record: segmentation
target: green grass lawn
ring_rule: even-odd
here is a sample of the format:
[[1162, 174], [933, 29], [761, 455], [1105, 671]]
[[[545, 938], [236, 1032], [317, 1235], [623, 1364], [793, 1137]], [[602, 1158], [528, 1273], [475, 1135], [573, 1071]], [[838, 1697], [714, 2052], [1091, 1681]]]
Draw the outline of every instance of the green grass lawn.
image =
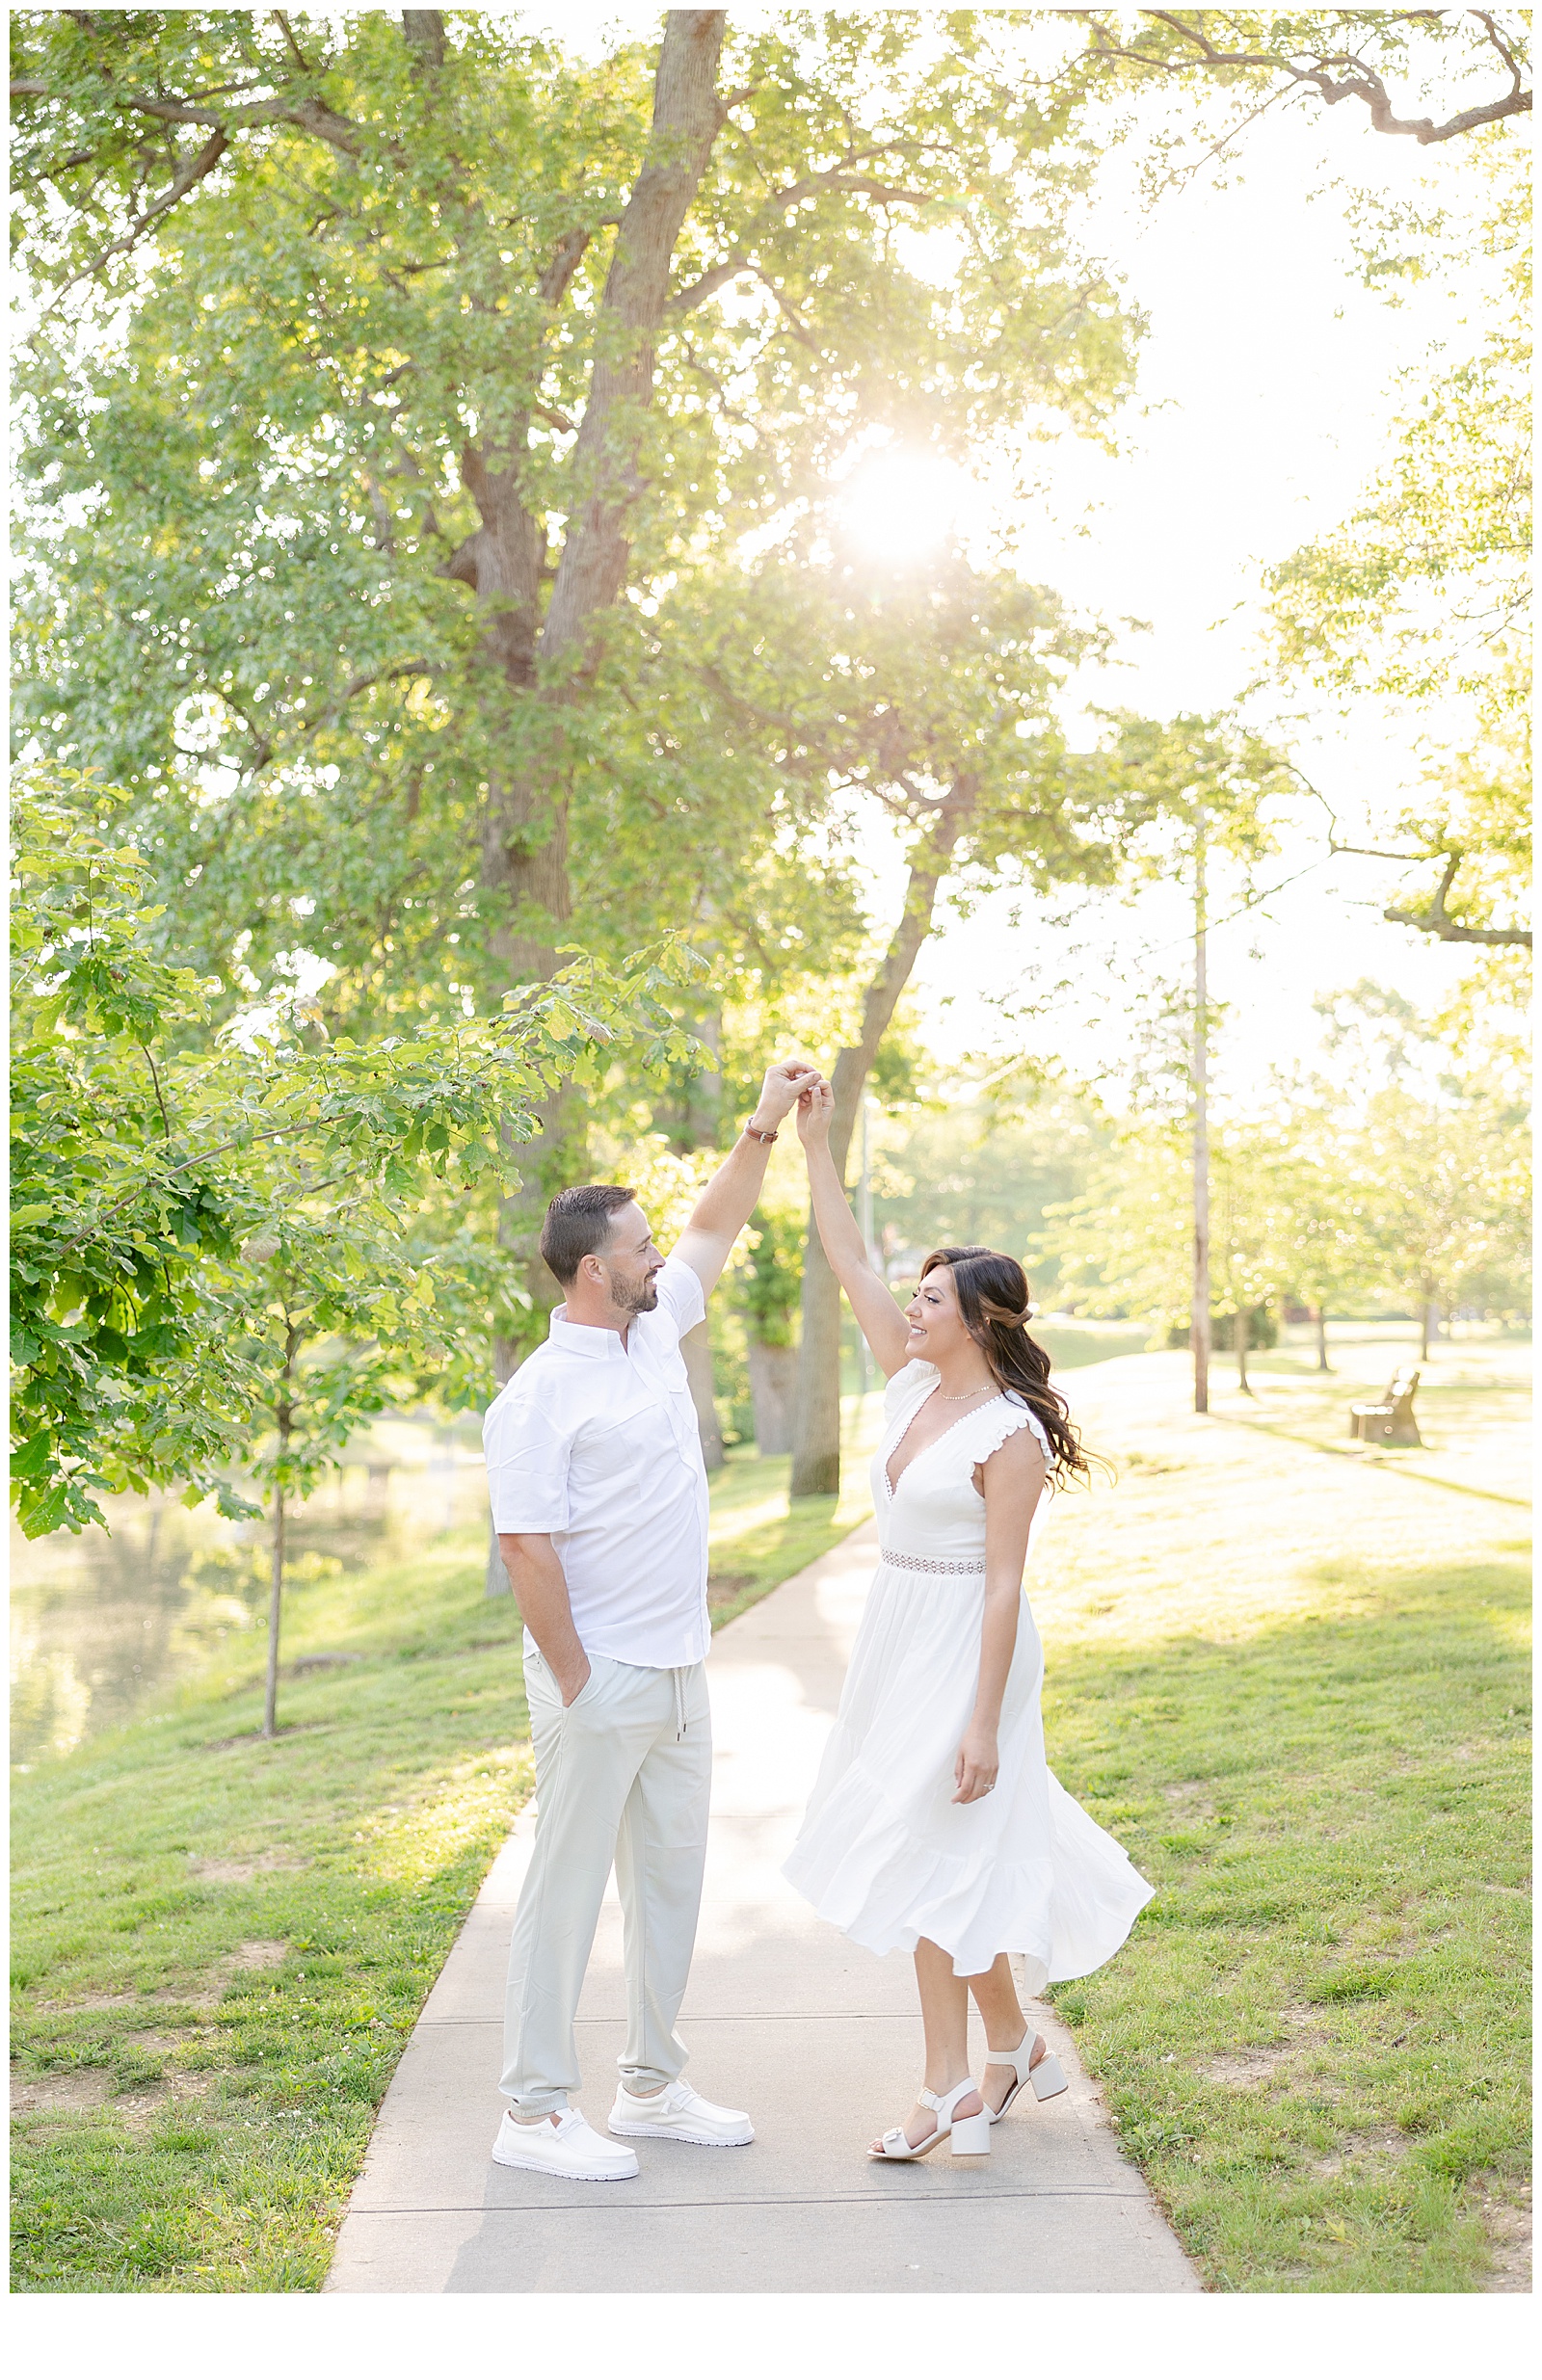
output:
[[1209, 2281], [1221, 2289], [1446, 2291], [1526, 2287], [1520, 2250], [1529, 2231], [1529, 1592], [1523, 1515], [1416, 1478], [1342, 1462], [1222, 1418], [1201, 1423], [1183, 1412], [1183, 1358], [1156, 1357], [1077, 1383], [1090, 1442], [1110, 1447], [1123, 1466], [1119, 1494], [1065, 1500], [1045, 1539], [1031, 1590], [1048, 1647], [1047, 1738], [1060, 1778], [1121, 1839], [1159, 1890], [1129, 1947], [1101, 1973], [1052, 1992], [1134, 2153]]
[[[286, 1597], [279, 1741], [260, 1741], [260, 1639], [231, 1637], [192, 1684], [116, 1732], [13, 1775], [13, 2287], [26, 2290], [306, 2290], [320, 2287], [340, 2216], [396, 2059], [490, 1863], [531, 1785], [517, 1618], [510, 1600], [483, 1597], [484, 1537], [465, 1529], [391, 1567], [296, 1584]], [[714, 1616], [729, 1618], [836, 1542], [866, 1511], [864, 1449], [876, 1420], [876, 1401], [849, 1409], [846, 1495], [787, 1503], [788, 1462], [735, 1455], [714, 1484], [711, 1567]]]

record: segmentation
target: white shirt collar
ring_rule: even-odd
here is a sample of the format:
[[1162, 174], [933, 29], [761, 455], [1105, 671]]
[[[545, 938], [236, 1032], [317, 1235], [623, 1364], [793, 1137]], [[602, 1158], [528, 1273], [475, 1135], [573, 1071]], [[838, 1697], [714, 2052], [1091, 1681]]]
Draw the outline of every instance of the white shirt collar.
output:
[[598, 1360], [626, 1360], [626, 1352], [617, 1332], [604, 1326], [575, 1325], [566, 1320], [566, 1309], [564, 1305], [552, 1310], [549, 1326], [550, 1342], [568, 1352]]

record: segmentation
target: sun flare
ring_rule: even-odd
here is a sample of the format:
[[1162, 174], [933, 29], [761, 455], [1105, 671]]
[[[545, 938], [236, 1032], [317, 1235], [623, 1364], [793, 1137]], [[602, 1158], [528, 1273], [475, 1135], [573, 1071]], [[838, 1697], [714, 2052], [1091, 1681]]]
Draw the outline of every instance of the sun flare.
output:
[[924, 452], [891, 449], [860, 463], [837, 498], [837, 513], [845, 536], [869, 558], [899, 563], [919, 559], [946, 544], [975, 489], [968, 474], [945, 457]]

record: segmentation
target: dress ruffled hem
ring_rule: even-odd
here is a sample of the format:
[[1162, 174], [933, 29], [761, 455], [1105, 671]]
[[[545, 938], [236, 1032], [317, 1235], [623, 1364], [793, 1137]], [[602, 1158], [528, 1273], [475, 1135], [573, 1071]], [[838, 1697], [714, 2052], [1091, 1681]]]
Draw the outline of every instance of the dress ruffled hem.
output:
[[818, 1813], [811, 1818], [782, 1871], [822, 1917], [878, 1957], [930, 1939], [948, 1954], [959, 1976], [985, 1973], [1003, 1950], [1024, 1959], [1028, 1992], [1094, 1971], [1117, 1952], [1154, 1891], [1116, 1843], [1047, 1772], [1050, 1839], [1048, 1857], [1014, 1859], [993, 1838], [963, 1854], [927, 1845], [860, 1768], [852, 1767]]

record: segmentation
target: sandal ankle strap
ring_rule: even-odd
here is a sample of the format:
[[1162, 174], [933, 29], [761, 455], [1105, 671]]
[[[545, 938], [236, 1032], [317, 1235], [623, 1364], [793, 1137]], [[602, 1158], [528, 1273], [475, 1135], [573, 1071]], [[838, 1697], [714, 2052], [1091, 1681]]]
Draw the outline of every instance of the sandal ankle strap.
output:
[[1030, 2025], [1014, 2052], [986, 2048], [986, 2064], [1011, 2067], [1018, 2083], [1028, 2081], [1034, 2049], [1041, 2038]]

